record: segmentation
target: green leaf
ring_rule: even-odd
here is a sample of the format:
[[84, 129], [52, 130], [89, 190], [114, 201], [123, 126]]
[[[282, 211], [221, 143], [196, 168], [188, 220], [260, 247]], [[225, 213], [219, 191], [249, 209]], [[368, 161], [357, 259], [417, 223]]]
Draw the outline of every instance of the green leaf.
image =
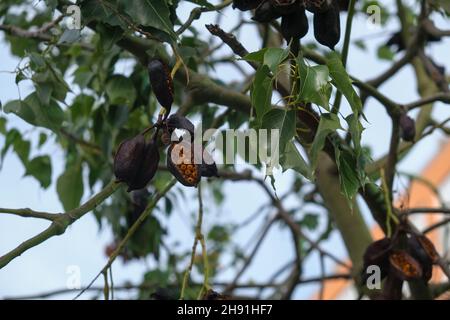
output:
[[270, 130], [274, 129], [279, 130], [279, 141], [274, 143], [274, 149], [278, 148], [280, 153], [284, 153], [284, 151], [288, 142], [291, 141], [295, 134], [296, 121], [295, 115], [295, 111], [287, 111], [284, 109], [275, 108], [266, 113], [263, 118], [261, 126], [261, 129], [267, 129], [268, 137], [270, 137]]
[[378, 48], [377, 55], [379, 59], [391, 61], [394, 59], [395, 54], [390, 48], [390, 47], [383, 45]]
[[109, 80], [106, 85], [106, 92], [112, 104], [126, 104], [132, 106], [136, 98], [137, 92], [136, 94], [136, 89], [130, 79], [122, 75], [113, 75]]
[[145, 0], [137, 1], [119, 0], [118, 3], [132, 18], [134, 22], [140, 25], [152, 27], [163, 31], [170, 35], [173, 40], [176, 40], [176, 35], [173, 30], [173, 26], [170, 17], [170, 12], [168, 7], [166, 1], [162, 0]]
[[250, 61], [257, 62], [262, 64], [264, 61], [264, 56], [268, 49], [269, 48], [263, 48], [263, 49], [253, 52], [249, 53], [245, 56], [242, 58], [246, 60], [246, 61]]
[[256, 113], [256, 117], [257, 123], [261, 123], [263, 116], [271, 109], [272, 87], [272, 81], [269, 75], [269, 68], [264, 65], [259, 67], [255, 74], [255, 78], [252, 85], [251, 92], [251, 98], [252, 104], [255, 109]]
[[13, 113], [32, 125], [44, 127], [58, 132], [64, 118], [64, 113], [58, 105], [58, 104], [52, 101], [47, 105], [42, 105], [36, 92], [34, 92], [29, 95], [23, 101], [17, 100], [10, 101], [5, 105], [4, 110], [7, 113]]
[[357, 193], [361, 184], [360, 185], [360, 181], [357, 170], [356, 171], [357, 164], [356, 160], [354, 156], [350, 151], [346, 150], [340, 150], [336, 146], [335, 152], [339, 174], [341, 189], [342, 194], [349, 200], [349, 204], [351, 205], [351, 201]]
[[314, 230], [318, 227], [319, 221], [319, 217], [317, 214], [311, 213], [307, 213], [302, 217], [304, 218], [300, 221], [300, 225], [303, 226], [312, 231]]
[[319, 125], [314, 139], [310, 151], [310, 158], [312, 170], [314, 171], [316, 167], [319, 152], [323, 149], [327, 137], [330, 133], [334, 132], [339, 129], [341, 129], [340, 121], [337, 115], [332, 113], [321, 114]]
[[20, 70], [19, 70], [16, 75], [15, 79], [15, 83], [18, 84], [23, 80], [27, 78], [26, 77], [24, 73]]
[[80, 161], [76, 165], [68, 166], [63, 174], [59, 176], [56, 187], [59, 198], [63, 206], [66, 211], [70, 210], [79, 206], [83, 193], [82, 167]]
[[295, 170], [306, 178], [310, 180], [312, 179], [312, 172], [310, 167], [306, 161], [304, 160], [299, 151], [295, 145], [294, 141], [289, 141], [286, 146], [285, 152], [281, 154], [280, 163], [284, 171], [290, 169]]
[[51, 165], [51, 161], [49, 156], [38, 156], [29, 161], [26, 167], [26, 171], [25, 176], [32, 176], [38, 180], [43, 188], [50, 186], [52, 169]]
[[302, 58], [298, 59], [299, 63], [300, 70], [299, 74], [300, 78], [300, 91], [299, 98], [301, 101], [314, 103], [323, 107], [327, 110], [329, 110], [329, 101], [331, 93], [331, 86], [329, 82], [329, 71], [327, 66], [320, 65], [311, 67], [307, 66]]
[[90, 70], [88, 66], [81, 65], [73, 74], [74, 76], [74, 83], [78, 84], [81, 88], [86, 88], [91, 81], [94, 76], [94, 73]]
[[327, 60], [327, 64], [330, 74], [331, 78], [333, 79], [333, 83], [338, 90], [345, 96], [349, 103], [354, 113], [360, 113], [362, 110], [362, 103], [359, 96], [354, 89], [350, 78], [344, 67], [338, 54], [333, 52], [330, 59]]
[[289, 53], [289, 49], [288, 47], [284, 49], [280, 48], [268, 48], [264, 53], [264, 59], [263, 61], [264, 65], [268, 66], [275, 76], [279, 65], [288, 57]]
[[58, 44], [71, 44], [81, 39], [81, 30], [73, 29], [66, 29], [60, 37], [58, 41]]

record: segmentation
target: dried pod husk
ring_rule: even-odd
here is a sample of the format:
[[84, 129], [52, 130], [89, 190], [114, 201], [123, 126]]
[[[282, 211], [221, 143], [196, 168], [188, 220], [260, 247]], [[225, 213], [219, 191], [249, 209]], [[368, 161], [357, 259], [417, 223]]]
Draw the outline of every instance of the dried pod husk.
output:
[[416, 134], [415, 123], [415, 121], [405, 113], [401, 113], [399, 120], [400, 131], [402, 139], [406, 141], [413, 142]]
[[438, 263], [439, 257], [439, 255], [434, 245], [427, 237], [423, 235], [416, 236], [419, 243], [420, 243], [422, 248], [432, 263], [434, 264]]
[[211, 289], [210, 289], [203, 295], [202, 300], [229, 300], [230, 298], [229, 296], [221, 294]]
[[318, 13], [322, 13], [328, 11], [332, 5], [332, 3], [336, 1], [337, 0], [305, 0], [305, 6], [307, 10], [315, 14]]
[[389, 273], [384, 283], [383, 289], [381, 295], [377, 297], [377, 300], [401, 300], [402, 296], [402, 292], [403, 280], [399, 278], [394, 274], [393, 273]]
[[348, 11], [349, 3], [351, 1], [347, 0], [338, 0], [339, 7], [341, 11]]
[[128, 185], [129, 187], [127, 191], [130, 191], [144, 188], [151, 180], [154, 176], [158, 168], [158, 165], [160, 158], [158, 147], [155, 141], [151, 141], [146, 144], [143, 159], [138, 171], [134, 179]]
[[154, 93], [159, 103], [167, 110], [167, 114], [169, 113], [173, 102], [173, 83], [169, 68], [165, 63], [160, 60], [156, 59], [149, 62], [148, 67], [149, 77], [151, 86]]
[[204, 177], [219, 177], [219, 176], [216, 164], [213, 159], [211, 155], [205, 150], [203, 150], [203, 156], [201, 168], [201, 176]]
[[294, 13], [300, 6], [299, 2], [296, 0], [270, 0], [272, 3], [272, 5], [278, 13], [284, 15], [288, 15]]
[[318, 12], [314, 14], [313, 22], [314, 26], [314, 34], [315, 38], [319, 43], [328, 47], [333, 50], [335, 46], [340, 40], [340, 14], [339, 9], [336, 2], [332, 2], [332, 6], [328, 10], [324, 12]]
[[405, 251], [396, 251], [391, 253], [389, 257], [390, 265], [391, 267], [390, 272], [391, 272], [400, 279], [403, 280], [408, 281], [422, 278], [423, 273], [422, 268], [419, 262], [409, 254]]
[[408, 238], [407, 242], [408, 248], [408, 252], [421, 264], [423, 273], [422, 280], [429, 281], [432, 275], [432, 262], [426, 251], [424, 249], [419, 241], [417, 236], [413, 234]]
[[255, 9], [260, 5], [263, 0], [233, 0], [233, 4], [232, 7], [235, 8], [236, 8], [242, 11], [246, 11], [250, 10]]
[[132, 192], [131, 193], [131, 207], [126, 216], [126, 220], [128, 228], [130, 228], [136, 221], [145, 209], [148, 203], [148, 201], [150, 194], [147, 189], [143, 188], [143, 189], [136, 190]]
[[305, 13], [305, 9], [303, 7], [299, 7], [294, 13], [287, 15], [283, 15], [281, 22], [281, 32], [285, 40], [289, 43], [293, 39], [301, 39], [307, 34], [309, 27], [308, 21]]
[[201, 176], [201, 166], [194, 163], [194, 159], [193, 144], [189, 143], [185, 141], [180, 141], [182, 142], [172, 143], [169, 148], [167, 155], [167, 168], [174, 176], [179, 182], [186, 186], [197, 186], [200, 180]]
[[369, 245], [366, 250], [363, 257], [364, 264], [363, 275], [363, 280], [367, 280], [366, 279], [368, 275], [367, 272], [367, 268], [371, 265], [375, 265], [379, 267], [381, 272], [381, 280], [388, 274], [389, 268], [389, 256], [392, 244], [391, 239], [386, 237], [376, 241]]
[[140, 167], [142, 160], [144, 156], [145, 148], [145, 140], [143, 135], [140, 134], [132, 138], [123, 141], [119, 146], [114, 159], [114, 173], [117, 179], [128, 184], [133, 181]]
[[191, 140], [194, 138], [194, 134], [195, 128], [193, 124], [190, 120], [185, 117], [175, 113], [175, 114], [170, 115], [167, 120], [167, 126], [169, 133], [171, 133], [176, 129], [182, 129], [187, 131], [191, 136]]
[[161, 135], [161, 142], [162, 142], [164, 146], [166, 146], [170, 145], [171, 141], [171, 134], [166, 130], [167, 131], [163, 131]]
[[280, 17], [281, 15], [275, 8], [270, 0], [267, 0], [263, 2], [256, 8], [254, 16], [251, 18], [254, 20], [261, 23], [267, 23], [271, 21]]

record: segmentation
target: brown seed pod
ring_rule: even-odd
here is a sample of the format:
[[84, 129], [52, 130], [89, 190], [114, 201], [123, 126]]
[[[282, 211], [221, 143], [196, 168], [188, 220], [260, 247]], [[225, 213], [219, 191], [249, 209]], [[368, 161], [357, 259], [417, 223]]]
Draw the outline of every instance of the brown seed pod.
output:
[[167, 114], [169, 114], [173, 101], [173, 85], [172, 78], [168, 66], [160, 60], [155, 59], [149, 62], [148, 67], [149, 77], [151, 86], [154, 93], [159, 103], [167, 110]]
[[408, 253], [413, 257], [419, 262], [422, 267], [423, 274], [422, 279], [426, 281], [429, 281], [432, 275], [432, 262], [426, 251], [424, 249], [419, 241], [418, 236], [413, 234], [407, 239]]
[[423, 274], [422, 268], [418, 261], [405, 251], [394, 251], [389, 257], [390, 264], [391, 270], [399, 279], [407, 281], [421, 278]]
[[169, 133], [171, 133], [176, 129], [182, 129], [187, 131], [191, 136], [191, 141], [194, 137], [194, 134], [195, 128], [193, 124], [190, 120], [185, 117], [175, 113], [171, 115], [170, 115], [168, 119], [167, 120], [167, 126]]
[[299, 2], [296, 0], [270, 0], [274, 8], [279, 14], [286, 15], [293, 14], [300, 6]]
[[114, 173], [117, 179], [124, 182], [128, 184], [133, 181], [140, 167], [141, 162], [144, 155], [145, 147], [145, 141], [144, 136], [140, 134], [130, 139], [123, 141], [119, 146], [114, 159]]
[[323, 12], [318, 12], [314, 14], [313, 22], [314, 26], [314, 35], [316, 39], [319, 43], [328, 47], [333, 50], [335, 46], [340, 40], [340, 14], [337, 2], [333, 1], [331, 7], [327, 11]]
[[415, 123], [415, 121], [405, 113], [401, 113], [399, 120], [400, 131], [402, 139], [406, 141], [413, 142], [416, 134]]
[[423, 249], [432, 263], [435, 264], [438, 262], [439, 258], [439, 254], [438, 254], [434, 245], [426, 236], [422, 235], [421, 235], [417, 237], [418, 242], [420, 243]]
[[235, 8], [240, 9], [238, 10], [245, 11], [255, 9], [258, 7], [263, 0], [233, 0], [233, 4], [232, 7]]
[[130, 191], [144, 188], [151, 180], [154, 176], [157, 170], [160, 157], [158, 147], [154, 141], [149, 141], [146, 145], [143, 159], [137, 174], [131, 183], [128, 184], [129, 187], [127, 191]]
[[168, 131], [164, 131], [161, 135], [161, 142], [166, 146], [170, 145], [171, 141], [171, 135]]
[[335, 2], [335, 0], [305, 0], [305, 6], [307, 10], [315, 14], [317, 13], [321, 13], [325, 12], [331, 7], [333, 2]]
[[225, 295], [223, 295], [211, 289], [210, 289], [203, 295], [202, 300], [229, 300], [230, 298], [229, 296]]
[[385, 237], [385, 238], [376, 241], [369, 245], [366, 250], [363, 257], [364, 264], [363, 275], [364, 280], [368, 275], [366, 271], [370, 265], [375, 265], [379, 267], [381, 272], [381, 278], [384, 278], [387, 274], [389, 270], [389, 255], [392, 243], [390, 238]]
[[200, 165], [194, 163], [193, 144], [184, 141], [176, 143], [172, 143], [168, 150], [167, 157], [167, 165], [168, 169], [175, 177], [179, 182], [186, 186], [196, 186], [200, 180], [201, 176], [201, 169]]
[[270, 0], [266, 0], [263, 2], [256, 8], [254, 16], [251, 18], [254, 20], [261, 23], [267, 23], [271, 21], [280, 17], [281, 15], [274, 7], [272, 2]]
[[402, 296], [402, 292], [403, 280], [398, 278], [395, 274], [391, 273], [389, 273], [385, 281], [381, 295], [380, 295], [375, 299], [378, 300], [401, 300]]
[[284, 15], [281, 20], [281, 32], [285, 40], [289, 43], [293, 39], [301, 39], [307, 34], [309, 27], [308, 21], [305, 13], [305, 9], [303, 7], [299, 7], [293, 13], [288, 15]]
[[153, 141], [146, 143], [143, 135], [140, 134], [135, 137], [122, 142], [117, 151], [114, 160], [114, 174], [118, 180], [126, 183], [129, 187], [127, 191], [130, 191], [144, 188], [153, 177], [157, 170], [159, 159], [159, 152], [156, 143]]
[[203, 150], [203, 156], [201, 168], [201, 176], [204, 177], [219, 177], [219, 176], [216, 164], [213, 159], [211, 155], [205, 150]]

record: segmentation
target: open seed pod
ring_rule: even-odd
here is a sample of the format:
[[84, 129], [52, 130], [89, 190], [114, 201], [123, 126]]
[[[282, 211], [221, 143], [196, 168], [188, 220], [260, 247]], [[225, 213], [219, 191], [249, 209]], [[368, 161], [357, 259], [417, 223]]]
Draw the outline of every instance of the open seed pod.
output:
[[381, 278], [383, 279], [387, 274], [389, 270], [389, 256], [391, 248], [391, 239], [386, 237], [376, 241], [369, 245], [366, 250], [363, 257], [364, 264], [363, 277], [364, 280], [368, 276], [366, 272], [367, 268], [371, 265], [375, 265], [379, 267], [381, 272]]
[[422, 268], [418, 261], [405, 251], [396, 251], [391, 253], [389, 257], [390, 264], [391, 268], [391, 272], [400, 279], [407, 281], [421, 278], [423, 274]]
[[414, 141], [415, 136], [416, 132], [415, 125], [415, 121], [405, 113], [400, 114], [399, 123], [401, 136], [403, 140], [411, 142]]
[[160, 60], [156, 59], [149, 62], [148, 67], [149, 77], [151, 86], [154, 93], [157, 99], [161, 106], [165, 108], [169, 115], [173, 100], [173, 84], [171, 75], [168, 66]]
[[407, 241], [408, 249], [408, 253], [418, 261], [422, 267], [423, 274], [422, 277], [425, 281], [429, 281], [432, 275], [432, 262], [426, 251], [424, 249], [418, 239], [418, 236], [412, 234]]
[[324, 12], [318, 12], [314, 14], [313, 22], [314, 26], [314, 35], [316, 39], [319, 43], [328, 47], [332, 50], [334, 50], [335, 45], [339, 42], [340, 38], [340, 14], [337, 2], [333, 1], [330, 8]]
[[171, 144], [168, 150], [167, 157], [167, 165], [168, 169], [174, 176], [179, 182], [186, 186], [197, 186], [200, 180], [201, 176], [201, 166], [194, 163], [194, 158], [193, 145], [189, 142], [182, 140], [182, 141]]
[[293, 39], [298, 39], [302, 38], [307, 34], [309, 27], [308, 21], [305, 13], [305, 9], [302, 7], [298, 7], [294, 12], [288, 15], [284, 15], [281, 20], [281, 32], [285, 40], [289, 43]]
[[117, 179], [124, 182], [128, 184], [133, 181], [139, 169], [144, 155], [145, 147], [145, 140], [143, 135], [140, 134], [132, 138], [123, 141], [119, 146], [114, 159], [114, 173]]
[[423, 249], [427, 255], [431, 262], [435, 264], [438, 263], [439, 257], [439, 255], [434, 245], [426, 236], [422, 235], [421, 235], [417, 237], [417, 238]]
[[233, 4], [232, 7], [235, 8], [240, 9], [238, 10], [245, 11], [255, 9], [258, 7], [263, 0], [233, 0]]
[[187, 131], [191, 136], [191, 141], [193, 141], [195, 128], [192, 122], [184, 116], [174, 113], [168, 117], [167, 122], [166, 121], [168, 131], [170, 134], [176, 129], [182, 129]]
[[256, 8], [254, 16], [251, 18], [254, 20], [261, 23], [267, 23], [271, 21], [280, 17], [281, 15], [275, 8], [272, 3], [271, 0], [266, 0], [263, 2]]

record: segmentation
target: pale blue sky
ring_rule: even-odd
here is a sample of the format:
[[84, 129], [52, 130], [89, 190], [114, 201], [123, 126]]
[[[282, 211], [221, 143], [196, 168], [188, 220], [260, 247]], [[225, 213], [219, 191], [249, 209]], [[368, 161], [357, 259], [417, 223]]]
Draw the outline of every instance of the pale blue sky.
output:
[[[107, 230], [99, 231], [94, 217], [89, 213], [68, 229], [64, 235], [52, 239], [28, 251], [0, 271], [0, 298], [36, 293], [65, 287], [67, 279], [66, 268], [71, 265], [77, 265], [81, 268], [82, 284], [86, 285], [98, 272], [106, 261], [103, 251], [106, 244], [111, 241], [111, 233]], [[25, 207], [59, 213], [63, 209], [58, 201], [54, 184], [44, 192], [34, 178], [24, 177], [24, 168], [15, 154], [8, 153], [0, 173], [0, 207], [20, 208]], [[265, 199], [254, 184], [244, 183], [225, 183], [226, 201], [221, 209], [209, 205], [204, 225], [206, 229], [218, 221], [242, 221], [256, 210]], [[281, 265], [292, 258], [291, 238], [287, 231], [276, 226], [270, 233], [263, 245], [261, 251], [241, 280], [264, 280]], [[379, 36], [380, 30], [369, 30], [362, 16], [354, 21], [353, 35], [357, 38], [369, 37], [368, 52], [363, 52], [353, 46], [350, 51], [348, 67], [350, 73], [362, 79], [369, 79], [387, 68], [391, 63], [377, 60], [374, 53], [378, 44], [386, 40], [387, 35]], [[363, 143], [371, 145], [375, 158], [387, 152], [390, 132], [390, 121], [382, 106], [370, 98], [365, 114], [369, 121], [363, 135]], [[0, 214], [0, 256], [46, 227], [46, 223], [39, 221]], [[403, 171], [418, 173], [436, 153], [445, 137], [438, 133], [423, 140], [415, 150], [403, 160], [399, 167]], [[418, 98], [412, 69], [408, 65], [393, 79], [381, 87], [382, 92], [397, 102], [410, 102]], [[7, 100], [18, 99], [18, 91], [14, 81], [15, 74], [2, 72], [15, 70], [18, 60], [10, 55], [9, 50], [0, 32], [0, 52], [2, 56], [0, 79], [0, 100], [4, 105]], [[193, 220], [189, 213], [196, 211], [192, 204], [190, 210], [174, 212], [169, 220], [162, 218], [162, 223], [169, 226], [169, 244], [179, 240], [183, 248], [191, 248], [192, 236], [189, 223]], [[125, 281], [139, 282], [146, 269], [157, 266], [151, 258], [145, 263], [132, 262], [125, 266], [117, 260], [113, 267], [115, 284], [119, 284]], [[32, 155], [43, 153], [52, 155], [53, 183], [62, 171], [64, 162], [64, 153], [49, 141], [42, 151], [33, 150]], [[437, 45], [430, 45], [426, 51], [450, 71], [450, 38]], [[30, 131], [31, 127], [10, 113], [8, 117], [8, 128], [18, 128], [36, 143], [37, 131]], [[245, 26], [241, 33], [243, 44], [251, 51], [258, 49], [254, 29]], [[239, 232], [234, 242], [245, 245], [258, 229], [262, 220], [260, 219], [244, 232]], [[335, 234], [327, 243], [327, 247], [343, 258], [346, 253], [339, 236]], [[234, 68], [219, 66], [216, 71], [216, 76], [226, 81], [239, 78]], [[229, 8], [223, 12], [222, 25], [225, 30], [230, 29], [236, 20], [238, 12]], [[291, 174], [277, 174], [277, 188], [280, 194], [290, 185]], [[305, 277], [319, 274], [317, 257], [311, 257], [305, 269]], [[450, 107], [437, 103], [434, 113], [437, 119], [444, 119], [450, 116]], [[300, 286], [295, 293], [296, 298], [307, 298], [317, 285]], [[205, 14], [193, 24], [202, 30], [204, 23], [215, 23], [214, 14]], [[19, 87], [23, 98], [31, 88], [30, 83], [22, 82]], [[450, 22], [437, 17], [435, 23], [442, 28], [450, 29]], [[190, 5], [185, 5], [181, 15], [185, 18], [189, 15]], [[397, 27], [397, 21], [391, 21], [387, 29], [394, 31]], [[305, 40], [312, 40], [312, 27]], [[365, 216], [370, 223], [372, 220], [365, 209]], [[0, 149], [4, 143], [4, 138], [0, 136]], [[221, 51], [230, 55], [229, 49], [225, 48]], [[59, 298], [72, 298], [72, 293]], [[222, 278], [227, 279], [231, 274], [225, 273]], [[328, 263], [328, 269], [332, 272], [332, 265]], [[101, 278], [96, 284], [102, 285]], [[85, 193], [84, 200], [90, 196]], [[128, 297], [125, 293], [119, 297]], [[209, 36], [204, 32], [203, 38]], [[246, 248], [247, 253], [252, 248]]]

